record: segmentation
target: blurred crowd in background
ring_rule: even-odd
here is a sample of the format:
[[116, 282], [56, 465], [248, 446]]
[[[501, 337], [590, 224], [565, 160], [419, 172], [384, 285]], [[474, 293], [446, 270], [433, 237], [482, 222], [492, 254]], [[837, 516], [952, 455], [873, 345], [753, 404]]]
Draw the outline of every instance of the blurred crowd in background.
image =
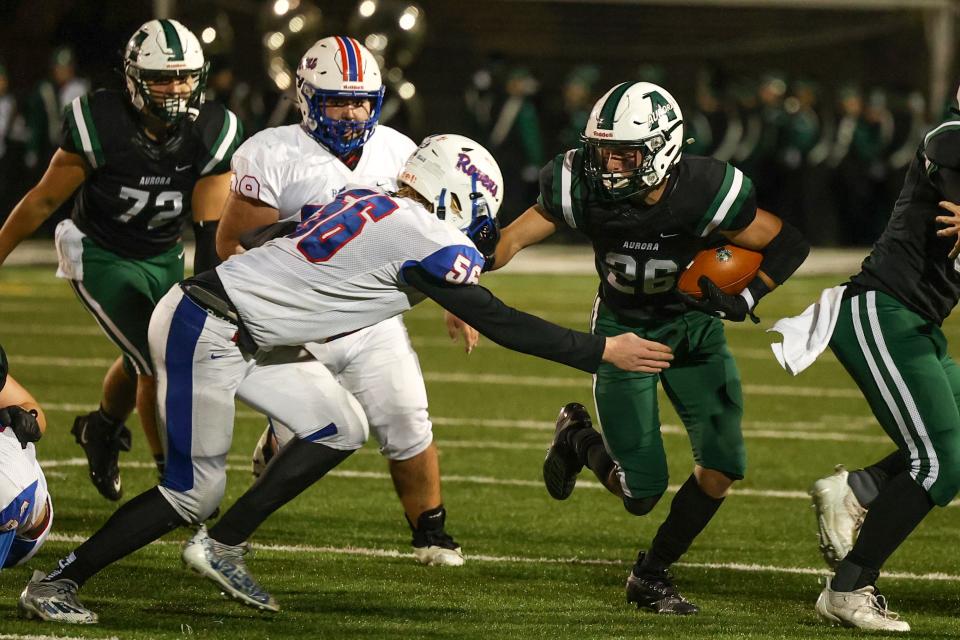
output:
[[[383, 38], [384, 76], [389, 92], [381, 120], [418, 140], [438, 125], [434, 108], [444, 108], [443, 128], [460, 131], [487, 145], [499, 160], [506, 180], [502, 222], [507, 223], [537, 200], [539, 170], [552, 156], [576, 145], [592, 104], [616, 82], [631, 79], [655, 82], [668, 88], [682, 103], [688, 141], [687, 153], [712, 156], [731, 162], [755, 180], [759, 205], [794, 223], [816, 245], [870, 245], [883, 229], [909, 164], [924, 134], [935, 123], [923, 92], [878, 86], [863, 86], [838, 78], [828, 84], [773, 71], [740, 75], [718, 66], [702, 66], [696, 73], [676, 73], [669, 65], [637, 64], [612, 69], [602, 64], [576, 63], [560, 76], [553, 65], [544, 83], [536, 60], [491, 51], [457, 76], [459, 84], [444, 81], [445, 103], [440, 107], [425, 99], [404, 72], [419, 52], [424, 30], [422, 13], [409, 13], [415, 4], [395, 0], [390, 20], [413, 16], [410, 28], [397, 30], [407, 41], [398, 48]], [[60, 112], [73, 98], [101, 85], [120, 89], [120, 75], [103, 73], [120, 60], [83, 60], [68, 46], [56, 46], [49, 57], [46, 77], [32, 86], [12, 90], [7, 67], [0, 60], [0, 221], [40, 177], [60, 140]], [[206, 97], [232, 109], [244, 124], [248, 136], [264, 128], [300, 120], [290, 88], [295, 58], [313, 42], [309, 12], [293, 13], [297, 2], [278, 0], [264, 10], [273, 20], [283, 19], [283, 29], [263, 31], [264, 66], [237, 65], [235, 56], [215, 40], [218, 31], [189, 24], [209, 47], [211, 67]], [[377, 54], [379, 31], [354, 19], [340, 29], [361, 39]], [[69, 210], [67, 206], [44, 227], [48, 231]], [[360, 2], [353, 16], [363, 18], [365, 3]], [[85, 79], [88, 69], [97, 81]]]

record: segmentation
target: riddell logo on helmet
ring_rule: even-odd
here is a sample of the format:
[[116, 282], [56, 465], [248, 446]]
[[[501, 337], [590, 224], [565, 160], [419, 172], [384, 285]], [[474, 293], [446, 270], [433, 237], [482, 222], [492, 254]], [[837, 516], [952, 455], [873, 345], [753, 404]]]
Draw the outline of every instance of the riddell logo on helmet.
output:
[[496, 182], [488, 176], [480, 171], [472, 162], [468, 154], [463, 153], [459, 153], [456, 166], [455, 168], [459, 169], [469, 176], [477, 175], [477, 178], [481, 185], [493, 196], [497, 196], [499, 187]]
[[604, 131], [596, 130], [592, 133], [592, 137], [601, 138], [613, 138], [614, 136], [613, 132]]
[[343, 81], [342, 86], [344, 90], [363, 90], [364, 88], [363, 83]]

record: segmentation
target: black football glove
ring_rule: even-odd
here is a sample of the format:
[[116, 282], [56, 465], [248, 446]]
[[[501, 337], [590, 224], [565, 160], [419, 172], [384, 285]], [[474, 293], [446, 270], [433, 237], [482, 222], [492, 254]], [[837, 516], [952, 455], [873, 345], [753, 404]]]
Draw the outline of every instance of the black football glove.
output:
[[484, 257], [487, 264], [492, 266], [492, 260], [496, 250], [500, 237], [500, 230], [499, 225], [496, 219], [485, 215], [482, 215], [473, 220], [465, 233], [473, 242]]
[[698, 299], [678, 290], [678, 294], [688, 307], [720, 318], [738, 322], [743, 322], [748, 316], [755, 323], [759, 323], [759, 318], [749, 309], [746, 299], [739, 295], [731, 295], [724, 292], [707, 276], [701, 276], [697, 282], [702, 292], [702, 297]]
[[41, 438], [42, 434], [37, 418], [37, 413], [33, 410], [28, 411], [19, 406], [14, 405], [0, 408], [0, 430], [11, 428], [24, 449], [28, 443], [35, 442]]

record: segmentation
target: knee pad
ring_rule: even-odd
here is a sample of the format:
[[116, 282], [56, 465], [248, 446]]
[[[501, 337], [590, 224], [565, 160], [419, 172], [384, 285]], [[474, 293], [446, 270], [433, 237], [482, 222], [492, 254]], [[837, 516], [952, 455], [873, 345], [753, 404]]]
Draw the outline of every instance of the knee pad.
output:
[[400, 415], [396, 415], [380, 418], [385, 421], [371, 427], [374, 436], [380, 446], [380, 453], [390, 460], [407, 460], [421, 453], [429, 447], [433, 440], [432, 427], [426, 409], [419, 409]]
[[662, 495], [662, 494], [640, 498], [634, 498], [626, 496], [623, 497], [623, 503], [626, 510], [631, 514], [637, 516], [642, 516], [647, 514], [655, 507]]

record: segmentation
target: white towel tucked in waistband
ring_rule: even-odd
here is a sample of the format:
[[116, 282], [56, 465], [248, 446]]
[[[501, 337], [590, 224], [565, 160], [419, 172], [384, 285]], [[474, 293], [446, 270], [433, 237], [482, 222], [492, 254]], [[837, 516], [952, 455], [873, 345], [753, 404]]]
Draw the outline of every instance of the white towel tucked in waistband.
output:
[[778, 320], [767, 332], [777, 332], [783, 335], [783, 343], [772, 343], [771, 347], [775, 356], [782, 367], [792, 375], [796, 375], [811, 365], [827, 347], [835, 327], [841, 306], [842, 298], [846, 286], [840, 285], [823, 291], [818, 301], [811, 305], [800, 315]]

